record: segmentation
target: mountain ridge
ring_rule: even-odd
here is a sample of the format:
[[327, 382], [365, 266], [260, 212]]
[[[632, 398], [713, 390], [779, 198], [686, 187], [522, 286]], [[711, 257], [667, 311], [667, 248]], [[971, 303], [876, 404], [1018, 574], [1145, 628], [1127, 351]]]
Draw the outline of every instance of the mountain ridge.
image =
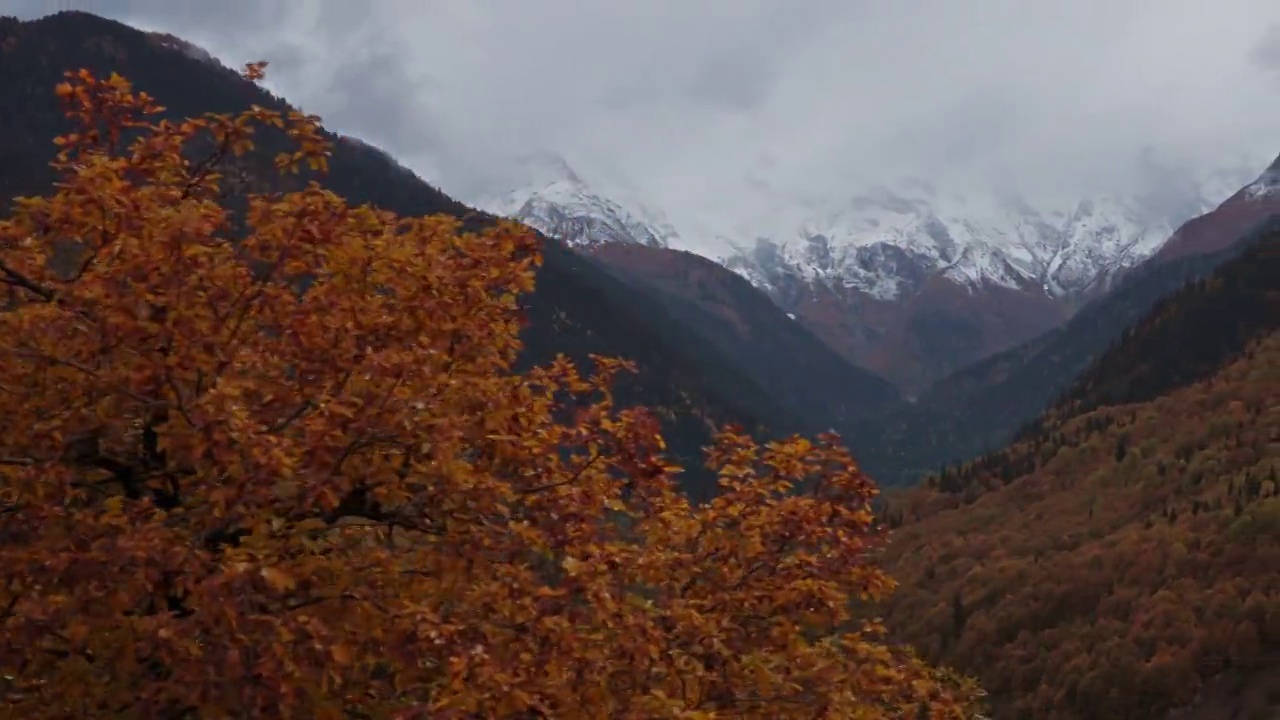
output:
[[1153, 262], [1162, 262], [1189, 254], [1202, 254], [1219, 250], [1231, 242], [1232, 237], [1247, 230], [1250, 225], [1259, 222], [1260, 216], [1280, 211], [1280, 155], [1254, 180], [1234, 193], [1214, 210], [1214, 223], [1208, 223], [1200, 216], [1189, 220], [1177, 230], [1152, 258]]
[[[618, 218], [634, 232], [634, 237], [609, 237], [606, 242], [636, 242], [690, 251], [729, 266], [761, 286], [766, 280], [751, 273], [776, 260], [757, 261], [761, 243], [790, 255], [787, 264], [804, 277], [839, 282], [885, 300], [896, 298], [911, 279], [866, 266], [876, 248], [893, 247], [932, 263], [925, 267], [963, 285], [989, 282], [1019, 289], [1028, 282], [1055, 295], [1082, 292], [1117, 268], [1130, 266], [1153, 254], [1182, 222], [1215, 208], [1258, 173], [1244, 168], [1210, 172], [1185, 184], [1172, 199], [1137, 190], [1129, 197], [1106, 195], [1038, 206], [1015, 193], [990, 191], [962, 195], [940, 189], [926, 180], [909, 178], [822, 200], [786, 199], [794, 205], [765, 227], [697, 227], [697, 221], [673, 222], [661, 208], [617, 181], [588, 179], [562, 156], [544, 152], [529, 155], [524, 161], [531, 165], [525, 186], [481, 198], [476, 204], [497, 214], [519, 218], [553, 236], [567, 235], [569, 243], [603, 241], [574, 235], [558, 227], [589, 217]], [[854, 255], [843, 259], [836, 254], [852, 251]], [[559, 215], [544, 214], [547, 209], [559, 209]]]
[[[701, 256], [679, 250], [606, 243], [585, 251], [614, 270], [623, 283], [653, 288], [654, 294], [665, 299], [665, 308], [751, 371], [788, 407], [803, 408], [816, 431], [847, 428], [855, 418], [871, 418], [902, 404], [895, 386], [877, 375], [852, 365], [740, 276]], [[851, 437], [846, 440], [856, 447], [858, 438]]]
[[[1210, 211], [1257, 174], [1240, 168], [1207, 173], [1164, 192], [1136, 191], [1130, 197], [1100, 196], [1038, 209], [1016, 194], [991, 192], [958, 195], [913, 178], [849, 195], [838, 201], [795, 198], [755, 181], [739, 203], [774, 209], [776, 219], [761, 210], [762, 224], [733, 226], [719, 218], [704, 226], [698, 218], [672, 218], [629, 186], [604, 177], [590, 178], [559, 156], [544, 153], [533, 156], [525, 186], [476, 200], [481, 207], [518, 219], [578, 247], [621, 242], [682, 249], [709, 257], [748, 279], [854, 363], [890, 378], [910, 395], [966, 364], [1040, 334], [1069, 317], [1076, 307], [1110, 288], [1120, 276], [1156, 253], [1184, 220]], [[957, 346], [935, 332], [937, 314], [963, 316], [968, 342]], [[1004, 310], [1011, 297], [1025, 304], [1021, 309]]]

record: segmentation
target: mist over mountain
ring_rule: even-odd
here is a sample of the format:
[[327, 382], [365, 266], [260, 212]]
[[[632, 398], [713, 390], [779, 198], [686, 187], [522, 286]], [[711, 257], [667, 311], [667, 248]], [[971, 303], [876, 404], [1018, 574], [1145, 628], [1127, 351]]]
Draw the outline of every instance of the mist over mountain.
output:
[[761, 179], [745, 184], [732, 207], [702, 206], [691, 212], [659, 204], [617, 173], [581, 169], [563, 155], [535, 152], [520, 158], [518, 185], [477, 200], [478, 205], [496, 214], [511, 216], [582, 248], [617, 243], [686, 250], [711, 258], [748, 279], [850, 360], [889, 377], [910, 394], [962, 366], [1038, 335], [1068, 318], [1075, 308], [1109, 289], [1118, 278], [1156, 253], [1183, 222], [1212, 210], [1261, 175], [1269, 154], [1208, 169], [1163, 163], [1148, 149], [1137, 164], [1146, 169], [1143, 183], [1116, 194], [1089, 194], [1069, 202], [1040, 204], [1013, 190], [971, 185], [962, 192], [926, 178], [905, 178], [859, 190], [832, 187], [812, 196], [788, 194]]

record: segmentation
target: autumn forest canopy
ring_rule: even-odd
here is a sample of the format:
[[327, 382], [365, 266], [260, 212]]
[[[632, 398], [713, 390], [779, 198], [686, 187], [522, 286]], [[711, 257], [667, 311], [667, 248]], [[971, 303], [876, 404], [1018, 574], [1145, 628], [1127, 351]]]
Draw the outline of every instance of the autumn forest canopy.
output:
[[[597, 718], [966, 718], [975, 712], [976, 687], [887, 641], [875, 608], [895, 584], [874, 562], [885, 538], [870, 508], [876, 490], [834, 435], [761, 444], [734, 427], [722, 427], [705, 456], [720, 491], [704, 503], [683, 494], [653, 415], [615, 402], [611, 383], [630, 363], [599, 356], [582, 368], [564, 358], [516, 372], [523, 308], [542, 256], [538, 237], [511, 222], [467, 230], [450, 217], [401, 217], [369, 205], [354, 206], [297, 171], [324, 170], [330, 148], [314, 117], [255, 106], [241, 113], [161, 120], [161, 106], [122, 78], [78, 71], [56, 88], [75, 130], [59, 137], [55, 189], [44, 197], [18, 198], [0, 233], [0, 625], [0, 691], [4, 717], [23, 718]], [[290, 149], [273, 157], [259, 149], [263, 137], [288, 138]], [[249, 65], [246, 79], [261, 80], [262, 65]]]

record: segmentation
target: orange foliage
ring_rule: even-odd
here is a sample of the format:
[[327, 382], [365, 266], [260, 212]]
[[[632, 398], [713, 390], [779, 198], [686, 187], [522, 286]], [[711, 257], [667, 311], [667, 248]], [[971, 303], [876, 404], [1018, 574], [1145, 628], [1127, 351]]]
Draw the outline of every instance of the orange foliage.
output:
[[419, 717], [816, 718], [966, 717], [973, 687], [882, 643], [878, 625], [855, 619], [855, 607], [889, 593], [891, 582], [868, 558], [881, 541], [868, 507], [875, 490], [833, 436], [759, 446], [742, 434], [725, 430], [708, 454], [723, 488], [716, 500], [694, 507], [677, 491], [654, 420], [643, 411], [613, 408], [609, 379], [627, 363], [598, 357], [588, 376], [564, 359], [517, 376], [519, 297], [531, 291], [539, 258], [534, 235], [512, 223], [465, 235], [447, 218], [403, 219], [370, 207], [352, 207], [314, 183], [292, 192], [228, 197], [220, 172], [230, 157], [252, 152], [255, 129], [278, 127], [297, 141], [297, 151], [276, 158], [279, 170], [324, 166], [327, 149], [314, 119], [262, 110], [174, 122], [151, 120], [160, 108], [117, 75], [103, 81], [82, 70], [58, 88], [80, 130], [59, 139], [61, 183], [49, 199], [23, 199], [0, 229], [0, 336], [0, 689], [7, 718]]

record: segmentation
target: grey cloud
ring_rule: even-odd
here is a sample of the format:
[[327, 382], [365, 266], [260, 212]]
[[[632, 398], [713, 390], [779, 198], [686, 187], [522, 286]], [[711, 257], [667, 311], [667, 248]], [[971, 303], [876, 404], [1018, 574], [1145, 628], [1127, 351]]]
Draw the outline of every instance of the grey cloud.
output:
[[[269, 87], [340, 129], [380, 144], [451, 191], [466, 196], [510, 180], [512, 159], [535, 150], [557, 150], [576, 162], [616, 169], [673, 204], [728, 194], [748, 175], [799, 194], [837, 193], [904, 175], [922, 175], [941, 182], [999, 181], [1038, 194], [1068, 194], [1143, 181], [1152, 175], [1139, 158], [1145, 146], [1173, 167], [1210, 165], [1240, 156], [1264, 166], [1280, 147], [1280, 32], [1274, 0], [1078, 0], [1061, 3], [991, 0], [978, 4], [933, 0], [633, 0], [273, 0], [94, 0], [99, 13], [184, 36], [230, 63], [269, 59]], [[48, 3], [16, 0], [29, 13], [40, 12]]]
[[768, 63], [759, 57], [741, 56], [727, 53], [723, 56], [710, 58], [699, 67], [688, 86], [688, 92], [694, 101], [745, 111], [758, 106], [766, 99], [776, 76]]
[[[326, 89], [323, 111], [327, 123], [367, 135], [367, 139], [392, 148], [415, 148], [439, 146], [447, 143], [447, 138], [441, 137], [426, 121], [426, 108], [421, 99], [429, 89], [429, 84], [408, 74], [392, 49], [378, 49], [352, 58], [351, 62], [335, 67]], [[395, 109], [387, 113], [381, 109]]]
[[1274, 22], [1267, 30], [1254, 46], [1249, 56], [1257, 66], [1276, 75], [1277, 79], [1280, 79], [1280, 22]]

